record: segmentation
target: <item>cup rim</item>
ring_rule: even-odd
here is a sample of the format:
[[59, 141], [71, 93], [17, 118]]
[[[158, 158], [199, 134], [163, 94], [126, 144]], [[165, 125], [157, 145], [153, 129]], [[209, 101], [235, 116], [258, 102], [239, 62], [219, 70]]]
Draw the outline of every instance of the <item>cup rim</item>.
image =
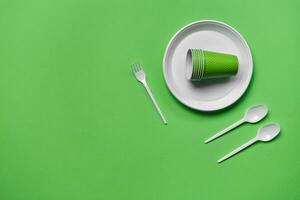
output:
[[192, 77], [194, 68], [193, 64], [192, 53], [191, 49], [189, 49], [186, 56], [186, 77], [188, 80], [192, 80]]

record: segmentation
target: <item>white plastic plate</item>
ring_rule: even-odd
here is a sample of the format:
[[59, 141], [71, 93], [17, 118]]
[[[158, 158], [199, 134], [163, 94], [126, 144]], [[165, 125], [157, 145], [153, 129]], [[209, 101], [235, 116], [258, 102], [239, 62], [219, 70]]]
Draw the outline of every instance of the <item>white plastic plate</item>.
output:
[[[253, 66], [251, 51], [247, 43], [240, 33], [230, 26], [224, 23], [212, 20], [205, 20], [192, 23], [184, 27], [175, 34], [167, 46], [164, 57], [163, 66], [164, 77], [168, 87], [173, 95], [183, 104], [191, 108], [202, 111], [214, 111], [222, 109], [229, 106], [238, 100], [245, 92], [250, 82], [252, 76]], [[202, 49], [211, 51], [227, 53], [236, 55], [239, 60], [239, 69], [237, 75], [229, 78], [206, 80], [195, 83], [193, 83], [186, 78], [186, 54], [189, 49]]]

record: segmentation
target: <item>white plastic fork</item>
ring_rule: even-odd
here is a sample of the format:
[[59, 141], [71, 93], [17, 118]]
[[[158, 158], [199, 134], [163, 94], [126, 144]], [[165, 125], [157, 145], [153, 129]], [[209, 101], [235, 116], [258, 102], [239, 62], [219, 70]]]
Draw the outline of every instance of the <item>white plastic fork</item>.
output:
[[167, 122], [157, 103], [148, 85], [146, 81], [146, 75], [144, 71], [141, 66], [137, 64], [133, 64], [132, 66], [132, 70], [137, 80], [142, 83], [151, 99], [155, 107], [160, 115], [161, 118], [164, 124], [167, 124]]

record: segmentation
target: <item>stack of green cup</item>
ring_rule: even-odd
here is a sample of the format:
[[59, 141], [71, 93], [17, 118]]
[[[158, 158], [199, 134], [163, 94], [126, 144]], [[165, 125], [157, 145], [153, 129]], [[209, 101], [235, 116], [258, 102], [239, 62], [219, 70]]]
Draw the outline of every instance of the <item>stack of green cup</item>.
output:
[[207, 79], [223, 77], [227, 77], [236, 75], [238, 71], [238, 66], [239, 64], [237, 56], [228, 54], [212, 52], [200, 49], [190, 49], [187, 53], [186, 62], [187, 68], [186, 75], [189, 80], [196, 81]]

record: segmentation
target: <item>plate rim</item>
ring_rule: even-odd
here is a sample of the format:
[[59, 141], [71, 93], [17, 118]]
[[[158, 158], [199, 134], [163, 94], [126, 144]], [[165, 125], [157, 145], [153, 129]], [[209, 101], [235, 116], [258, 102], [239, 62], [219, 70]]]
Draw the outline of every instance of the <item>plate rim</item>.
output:
[[[249, 86], [252, 79], [253, 71], [253, 59], [251, 50], [247, 42], [243, 36], [242, 37], [241, 33], [231, 26], [223, 22], [216, 20], [208, 19], [204, 19], [206, 20], [200, 20], [192, 22], [184, 26], [175, 33], [169, 41], [164, 53], [163, 62], [163, 75], [167, 86], [169, 90], [176, 99], [181, 103], [186, 106], [195, 110], [209, 112], [221, 110], [226, 108], [232, 105], [238, 101], [245, 93]], [[239, 97], [230, 103], [220, 107], [216, 108], [208, 109], [202, 108], [196, 107], [198, 106], [189, 105], [186, 103], [181, 99], [175, 95], [175, 93], [167, 80], [166, 69], [166, 59], [168, 52], [169, 49], [175, 38], [182, 32], [188, 28], [199, 23], [214, 23], [218, 25], [220, 25], [226, 28], [230, 29], [239, 37], [246, 47], [248, 49], [250, 58], [250, 73], [249, 77], [247, 81], [247, 84], [239, 96]]]

